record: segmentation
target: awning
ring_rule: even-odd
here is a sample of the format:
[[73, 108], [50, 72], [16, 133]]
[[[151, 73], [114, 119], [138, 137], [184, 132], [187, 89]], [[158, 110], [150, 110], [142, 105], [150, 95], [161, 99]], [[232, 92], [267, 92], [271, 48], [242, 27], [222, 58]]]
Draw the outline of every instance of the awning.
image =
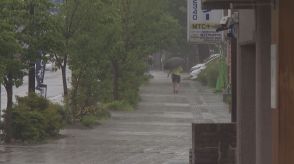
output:
[[231, 8], [231, 4], [234, 9], [251, 9], [256, 5], [261, 4], [259, 5], [265, 4], [263, 5], [270, 4], [271, 0], [202, 0], [202, 8], [205, 9], [229, 9]]

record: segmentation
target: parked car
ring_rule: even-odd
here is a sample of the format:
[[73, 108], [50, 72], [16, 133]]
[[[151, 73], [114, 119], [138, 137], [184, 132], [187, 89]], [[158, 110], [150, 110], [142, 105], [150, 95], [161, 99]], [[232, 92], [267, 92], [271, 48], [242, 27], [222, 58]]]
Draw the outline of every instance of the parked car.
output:
[[45, 61], [45, 71], [55, 71], [56, 69], [55, 62], [51, 61], [52, 60], [49, 60], [53, 58], [48, 54], [46, 54], [43, 60], [44, 63]]
[[192, 79], [196, 79], [202, 70], [203, 70], [207, 67], [207, 63], [208, 64], [216, 59], [220, 57], [220, 54], [214, 54], [210, 56], [204, 61], [206, 62], [202, 63], [196, 65], [192, 67], [191, 66], [190, 72], [191, 70], [190, 74], [190, 78]]
[[194, 72], [192, 71], [200, 69], [204, 66], [205, 66], [205, 63], [200, 63], [196, 65], [192, 67], [191, 66], [190, 72]]
[[46, 65], [45, 66], [45, 70], [48, 71], [53, 71], [57, 68], [55, 68], [55, 64], [53, 62], [47, 61]]
[[196, 79], [202, 70], [206, 69], [206, 64], [199, 64], [197, 68], [195, 66], [195, 69], [190, 72], [190, 78], [192, 79]]

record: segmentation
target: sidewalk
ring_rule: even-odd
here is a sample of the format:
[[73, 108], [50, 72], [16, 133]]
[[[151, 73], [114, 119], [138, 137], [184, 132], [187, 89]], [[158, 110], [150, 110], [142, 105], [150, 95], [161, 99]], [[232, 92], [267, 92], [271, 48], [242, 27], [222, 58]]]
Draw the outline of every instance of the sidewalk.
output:
[[106, 121], [101, 125], [89, 130], [83, 129], [66, 129], [62, 133], [66, 136], [60, 140], [52, 141], [47, 144], [32, 146], [0, 146], [0, 163], [11, 164], [188, 164], [189, 153], [189, 148], [191, 148], [191, 122], [229, 122], [230, 118], [227, 107], [222, 101], [222, 97], [213, 93], [210, 89], [203, 87], [196, 82], [188, 80], [183, 80], [181, 89], [179, 94], [175, 95], [172, 92], [171, 80], [166, 77], [167, 75], [161, 72], [152, 72], [154, 78], [147, 84], [141, 88], [141, 96], [142, 100], [138, 105], [137, 110], [133, 112], [113, 112], [111, 120]]

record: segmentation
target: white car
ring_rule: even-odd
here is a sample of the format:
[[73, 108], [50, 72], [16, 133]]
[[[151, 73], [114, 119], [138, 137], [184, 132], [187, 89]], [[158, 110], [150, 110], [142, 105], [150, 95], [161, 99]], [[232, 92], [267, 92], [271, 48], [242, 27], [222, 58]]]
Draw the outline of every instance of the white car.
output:
[[196, 65], [192, 67], [191, 67], [190, 71], [192, 72], [193, 71], [199, 69], [205, 65], [204, 63], [201, 63]]
[[192, 79], [196, 79], [202, 70], [206, 69], [206, 65], [216, 59], [220, 57], [220, 54], [214, 54], [207, 58], [206, 61], [203, 63], [198, 64], [196, 65], [191, 68], [190, 77]]
[[192, 79], [196, 79], [200, 73], [200, 72], [206, 68], [206, 65], [204, 64], [199, 64], [199, 66], [193, 70], [192, 70], [190, 74], [191, 78]]
[[55, 64], [53, 62], [49, 62], [49, 60], [47, 64], [46, 62], [45, 69], [47, 71], [53, 71], [57, 68], [55, 68]]

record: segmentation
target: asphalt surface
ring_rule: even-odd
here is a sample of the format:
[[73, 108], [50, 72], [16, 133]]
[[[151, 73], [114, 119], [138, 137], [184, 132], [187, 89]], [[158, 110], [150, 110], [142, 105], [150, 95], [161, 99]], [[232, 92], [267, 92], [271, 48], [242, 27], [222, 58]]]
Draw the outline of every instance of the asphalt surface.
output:
[[112, 118], [91, 129], [70, 128], [62, 131], [64, 137], [60, 139], [51, 141], [45, 144], [28, 146], [12, 145], [0, 145], [0, 163], [7, 164], [188, 164], [189, 152], [192, 143], [191, 128], [191, 122], [205, 123], [212, 122], [229, 122], [230, 116], [226, 105], [222, 101], [221, 95], [216, 94], [211, 90], [194, 81], [187, 80], [183, 80], [179, 94], [175, 95], [172, 92], [172, 87], [170, 81], [163, 72], [152, 72], [155, 78], [141, 88], [141, 96], [142, 100], [138, 105], [136, 110], [132, 112], [112, 112]]

